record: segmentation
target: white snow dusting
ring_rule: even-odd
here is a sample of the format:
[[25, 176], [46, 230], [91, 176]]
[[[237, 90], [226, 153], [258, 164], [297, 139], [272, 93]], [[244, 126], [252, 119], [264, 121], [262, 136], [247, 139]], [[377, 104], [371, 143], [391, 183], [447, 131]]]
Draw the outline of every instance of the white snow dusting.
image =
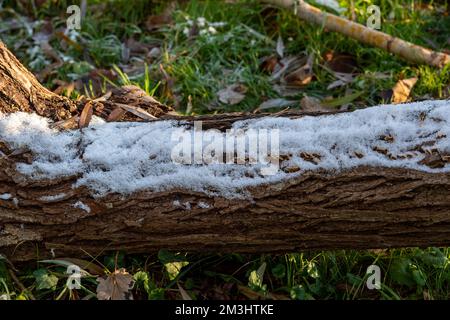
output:
[[[175, 121], [163, 121], [151, 123], [103, 123], [99, 120], [87, 129], [60, 132], [50, 128], [48, 120], [35, 114], [17, 113], [0, 116], [0, 139], [15, 148], [28, 148], [35, 155], [32, 164], [22, 163], [17, 164], [18, 171], [32, 179], [72, 176], [77, 177], [74, 187], [87, 186], [100, 196], [110, 193], [128, 194], [141, 190], [162, 191], [179, 188], [228, 197], [243, 197], [247, 187], [278, 181], [297, 175], [309, 170], [340, 170], [366, 165], [405, 168], [431, 172], [450, 172], [450, 167], [448, 163], [442, 168], [432, 169], [419, 163], [424, 154], [411, 152], [414, 147], [430, 140], [437, 141], [433, 147], [450, 154], [450, 101], [428, 101], [424, 102], [398, 105], [383, 105], [347, 113], [317, 117], [308, 116], [297, 119], [270, 117], [259, 119], [236, 122], [233, 128], [254, 129], [280, 129], [280, 154], [293, 154], [287, 165], [297, 166], [301, 170], [294, 173], [286, 173], [281, 170], [273, 176], [260, 176], [261, 165], [216, 164], [204, 165], [180, 165], [171, 160], [172, 149], [178, 142], [171, 139], [173, 131], [181, 129]], [[374, 147], [385, 148], [392, 154], [410, 153], [411, 157], [392, 160], [379, 152], [373, 151]], [[320, 160], [317, 164], [304, 160], [298, 151], [320, 155]], [[394, 142], [384, 141], [380, 136], [393, 136]], [[361, 158], [355, 156], [355, 152], [362, 154]], [[187, 126], [184, 130], [192, 131]]]
[[77, 201], [74, 205], [73, 203], [73, 207], [83, 210], [88, 213], [92, 212], [91, 211], [91, 208], [87, 205], [80, 201]]

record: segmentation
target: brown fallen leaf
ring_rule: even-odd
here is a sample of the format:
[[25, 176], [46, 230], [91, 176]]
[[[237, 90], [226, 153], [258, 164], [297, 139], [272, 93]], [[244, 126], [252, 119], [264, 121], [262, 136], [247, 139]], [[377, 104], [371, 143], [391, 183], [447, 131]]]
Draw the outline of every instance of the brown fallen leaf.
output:
[[435, 152], [433, 153], [427, 153], [423, 159], [419, 162], [419, 164], [429, 166], [427, 167], [434, 168], [441, 168], [445, 167], [446, 163], [446, 162], [440, 154], [441, 153]]
[[145, 120], [151, 120], [156, 119], [158, 118], [154, 116], [149, 113], [143, 109], [139, 107], [128, 105], [116, 103], [117, 106]]
[[106, 279], [101, 277], [97, 278], [98, 283], [97, 290], [97, 298], [100, 300], [133, 300], [132, 294], [130, 290], [134, 287], [134, 282], [133, 277], [123, 268], [115, 271], [107, 276]]
[[164, 27], [172, 24], [173, 23], [172, 14], [175, 10], [177, 5], [175, 1], [170, 1], [165, 7], [164, 11], [161, 14], [157, 15], [151, 15], [147, 17], [145, 24], [147, 30], [150, 31], [155, 31]]
[[107, 119], [107, 122], [112, 122], [120, 120], [126, 113], [127, 112], [123, 109], [119, 107], [118, 107], [112, 111], [109, 115]]
[[78, 125], [79, 123], [79, 128], [84, 128], [88, 126], [92, 118], [93, 113], [94, 105], [92, 101], [88, 101], [85, 105], [83, 109], [79, 118]]
[[342, 53], [336, 53], [331, 51], [324, 55], [325, 62], [325, 66], [334, 72], [350, 74], [355, 73], [358, 69], [357, 60], [356, 62], [356, 57], [350, 54]]
[[330, 112], [334, 111], [334, 110], [324, 107], [321, 103], [320, 99], [313, 97], [305, 96], [300, 100], [300, 105], [303, 111], [314, 112]]
[[59, 95], [61, 95], [65, 94], [65, 96], [70, 97], [71, 97], [72, 92], [75, 90], [75, 84], [74, 82], [70, 82], [70, 83], [60, 80], [55, 80], [54, 79], [53, 84], [57, 85], [56, 89], [53, 90], [53, 92]]
[[[100, 117], [108, 121], [139, 121], [140, 119], [149, 120], [161, 117], [163, 115], [173, 110], [173, 109], [159, 102], [153, 97], [149, 95], [145, 91], [138, 87], [131, 85], [126, 86], [111, 88], [111, 95], [107, 94], [103, 96], [98, 104], [103, 106], [103, 110], [100, 108], [94, 110], [95, 115]], [[118, 106], [127, 112], [121, 116], [120, 110], [117, 110]], [[112, 111], [114, 114], [109, 118]], [[106, 101], [101, 101], [105, 98], [106, 96]]]
[[99, 276], [104, 274], [104, 269], [100, 266], [94, 263], [95, 262], [76, 258], [62, 258], [57, 260], [61, 260], [69, 262], [78, 266], [82, 269], [88, 271], [90, 274]]
[[54, 123], [49, 126], [52, 128], [54, 128], [60, 130], [64, 130], [77, 129], [75, 128], [79, 127], [79, 116], [76, 115], [68, 119], [59, 121]]
[[327, 90], [331, 90], [335, 88], [343, 86], [349, 84], [353, 82], [355, 78], [353, 75], [354, 74], [348, 73], [332, 72], [332, 74], [338, 79], [334, 81], [327, 86]]
[[229, 86], [217, 92], [218, 97], [219, 101], [225, 104], [232, 105], [234, 105], [240, 103], [245, 97], [245, 93], [247, 92], [247, 88], [243, 85], [238, 83]]
[[295, 70], [286, 75], [284, 78], [285, 83], [289, 85], [303, 86], [309, 84], [311, 81], [313, 77], [313, 65], [314, 57], [311, 53], [307, 58], [306, 64]]
[[159, 29], [172, 23], [172, 18], [169, 16], [162, 14], [164, 15], [152, 15], [148, 17], [145, 23], [146, 29], [149, 31], [154, 31]]
[[402, 103], [407, 101], [414, 86], [418, 80], [418, 78], [416, 77], [415, 77], [407, 79], [399, 80], [393, 88], [392, 91], [393, 91], [391, 101], [393, 103]]
[[260, 60], [261, 62], [259, 66], [260, 70], [267, 73], [272, 74], [274, 71], [278, 63], [278, 57], [274, 55], [270, 55], [272, 56], [268, 56], [264, 57]]
[[292, 106], [298, 103], [298, 101], [296, 100], [287, 100], [283, 98], [276, 98], [274, 99], [270, 99], [265, 101], [259, 105], [258, 110], [261, 110], [273, 108], [282, 108], [290, 106]]

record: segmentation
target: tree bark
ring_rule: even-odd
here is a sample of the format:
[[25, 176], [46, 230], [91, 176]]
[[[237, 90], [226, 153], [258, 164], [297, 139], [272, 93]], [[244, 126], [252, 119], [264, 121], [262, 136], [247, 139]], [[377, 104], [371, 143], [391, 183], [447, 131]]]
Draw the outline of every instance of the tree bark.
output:
[[34, 112], [42, 116], [57, 120], [62, 120], [70, 118], [77, 110], [76, 103], [65, 97], [56, 94], [50, 91], [41, 85], [32, 73], [28, 71], [6, 47], [0, 40], [0, 111], [6, 113], [19, 111], [28, 112]]
[[[20, 163], [33, 161], [33, 154], [23, 149], [15, 149], [0, 140], [0, 240], [0, 252], [15, 261], [72, 255], [81, 256], [94, 256], [108, 250], [124, 250], [129, 253], [148, 252], [163, 248], [174, 250], [210, 252], [289, 252], [306, 249], [365, 248], [379, 248], [413, 246], [437, 246], [450, 245], [450, 173], [430, 173], [408, 169], [377, 167], [360, 167], [338, 172], [313, 171], [273, 184], [260, 185], [249, 189], [249, 200], [236, 200], [218, 196], [214, 197], [187, 189], [175, 189], [165, 192], [140, 191], [126, 197], [116, 194], [109, 194], [97, 199], [87, 187], [73, 188], [76, 176], [51, 179], [32, 180], [20, 173], [15, 166]], [[73, 102], [50, 92], [41, 86], [27, 70], [0, 43], [0, 112], [23, 111], [36, 112], [57, 121], [73, 114]], [[221, 130], [229, 128], [234, 121], [263, 116], [259, 115], [222, 115], [218, 116], [186, 117], [183, 121], [202, 120], [205, 129], [215, 128]], [[286, 112], [277, 116], [300, 117], [312, 113]], [[87, 205], [89, 210], [73, 207], [78, 200]], [[48, 198], [49, 193], [64, 196]]]
[[[14, 162], [6, 163], [2, 160], [0, 174], [0, 188], [16, 195], [19, 206], [14, 205], [14, 201], [0, 200], [0, 251], [13, 260], [26, 260], [56, 256], [94, 256], [108, 250], [124, 250], [129, 253], [150, 252], [163, 248], [174, 250], [209, 252], [291, 252], [307, 249], [322, 249], [351, 248], [356, 249], [419, 246], [442, 246], [450, 244], [450, 175], [425, 173], [412, 170], [362, 167], [332, 175], [322, 172], [308, 173], [280, 184], [261, 187], [252, 189], [253, 200], [236, 200], [217, 197], [210, 197], [187, 190], [176, 190], [160, 193], [140, 192], [124, 199], [117, 195], [110, 195], [101, 199], [94, 199], [87, 189], [71, 189], [72, 180], [15, 183], [10, 175], [14, 170]], [[55, 201], [38, 200], [49, 191], [66, 194], [66, 198]], [[82, 201], [92, 209], [89, 213], [73, 207], [73, 201]], [[189, 203], [190, 209], [185, 208], [183, 203]]]

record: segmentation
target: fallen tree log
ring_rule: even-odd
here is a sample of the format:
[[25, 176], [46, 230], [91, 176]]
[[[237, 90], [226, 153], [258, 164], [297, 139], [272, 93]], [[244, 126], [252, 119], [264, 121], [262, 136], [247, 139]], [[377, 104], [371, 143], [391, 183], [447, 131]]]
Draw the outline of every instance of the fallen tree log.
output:
[[[361, 248], [378, 248], [412, 246], [438, 246], [450, 244], [450, 104], [447, 100], [395, 106], [380, 106], [354, 112], [333, 114], [306, 114], [299, 112], [282, 113], [271, 117], [232, 115], [180, 118], [165, 121], [108, 123], [98, 119], [85, 129], [58, 131], [48, 118], [26, 113], [6, 114], [8, 99], [2, 99], [0, 105], [3, 113], [0, 117], [0, 252], [15, 261], [49, 257], [98, 255], [106, 250], [123, 250], [129, 253], [148, 252], [160, 249], [212, 252], [285, 252], [308, 249]], [[250, 163], [250, 147], [246, 147], [243, 163], [178, 163], [173, 156], [174, 148], [195, 145], [195, 141], [174, 140], [173, 136], [188, 138], [195, 136], [195, 120], [202, 120], [206, 129], [219, 129], [212, 134], [223, 146], [230, 139], [237, 139], [238, 133], [227, 136], [227, 129], [240, 129], [247, 134], [252, 130], [279, 130], [278, 151], [266, 155], [275, 159], [279, 169], [272, 175], [260, 174], [265, 163]], [[0, 96], [5, 97], [5, 79], [14, 79], [14, 70], [0, 68]], [[21, 104], [16, 104], [17, 111], [36, 111], [31, 107], [21, 110]], [[8, 94], [30, 94], [8, 88]], [[201, 140], [203, 151], [209, 143]], [[61, 119], [43, 114], [55, 121]]]

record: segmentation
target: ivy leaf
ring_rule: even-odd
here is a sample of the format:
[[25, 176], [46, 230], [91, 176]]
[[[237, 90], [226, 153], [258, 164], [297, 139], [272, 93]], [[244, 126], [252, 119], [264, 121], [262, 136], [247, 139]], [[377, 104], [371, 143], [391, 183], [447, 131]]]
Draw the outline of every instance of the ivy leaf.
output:
[[51, 274], [49, 274], [47, 270], [43, 268], [36, 270], [33, 273], [34, 278], [35, 276], [36, 282], [36, 289], [39, 290], [44, 290], [46, 289], [55, 290], [58, 282], [58, 278], [55, 276]]
[[172, 253], [166, 250], [160, 250], [158, 254], [158, 257], [160, 261], [165, 267], [168, 274], [170, 280], [174, 280], [179, 274], [181, 270], [183, 267], [188, 265], [189, 263], [183, 255], [177, 254]]

